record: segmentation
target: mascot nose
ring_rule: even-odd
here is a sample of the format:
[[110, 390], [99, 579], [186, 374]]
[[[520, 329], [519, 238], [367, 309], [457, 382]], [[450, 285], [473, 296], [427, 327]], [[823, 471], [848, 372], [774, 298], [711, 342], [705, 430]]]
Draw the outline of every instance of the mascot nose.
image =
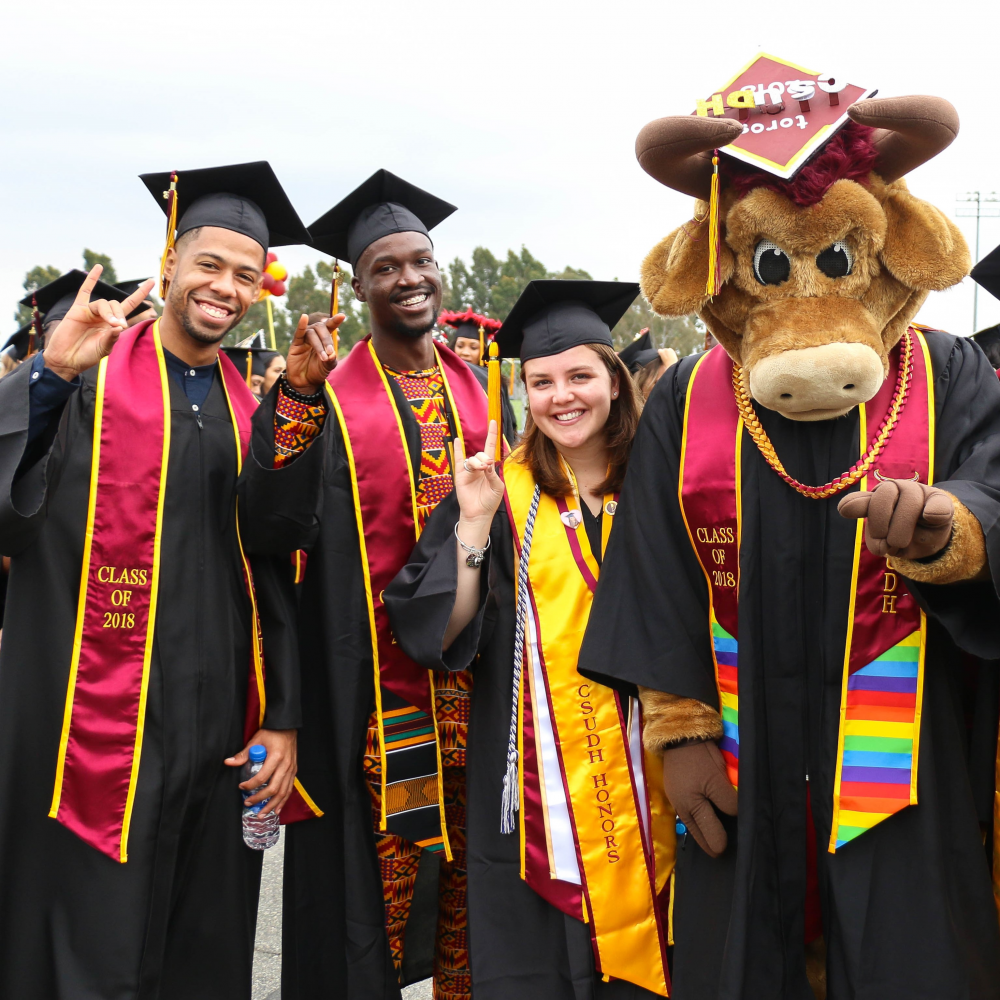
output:
[[757, 402], [790, 418], [805, 421], [828, 419], [845, 414], [857, 405], [874, 397], [885, 378], [882, 360], [872, 348], [859, 343], [833, 343], [820, 346], [784, 351], [767, 356], [755, 363], [749, 374], [749, 383], [752, 396]]

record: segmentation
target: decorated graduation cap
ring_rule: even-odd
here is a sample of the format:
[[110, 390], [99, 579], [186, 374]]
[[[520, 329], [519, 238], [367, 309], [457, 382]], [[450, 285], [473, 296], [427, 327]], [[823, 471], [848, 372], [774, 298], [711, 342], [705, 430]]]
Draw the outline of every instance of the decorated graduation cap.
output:
[[586, 280], [542, 279], [529, 282], [496, 335], [500, 357], [519, 357], [522, 362], [536, 358], [554, 355], [583, 344], [602, 344], [613, 346], [611, 330], [632, 304], [640, 291], [639, 284], [628, 282], [606, 282]]
[[[40, 343], [44, 326], [63, 319], [74, 304], [76, 297], [88, 275], [83, 270], [73, 269], [46, 285], [28, 294], [20, 300], [20, 304], [33, 310], [32, 335]], [[106, 300], [123, 301], [129, 296], [116, 286], [97, 280], [90, 296], [91, 301], [102, 299]], [[35, 353], [36, 341], [29, 341], [28, 354]]]
[[248, 237], [261, 245], [265, 252], [272, 246], [306, 243], [309, 235], [267, 160], [245, 163], [183, 171], [172, 171], [143, 174], [140, 178], [161, 207], [168, 219], [166, 242], [161, 268], [161, 295], [164, 294], [163, 271], [167, 252], [181, 236], [194, 229], [207, 226], [226, 229]]
[[635, 337], [632, 342], [618, 352], [620, 358], [629, 370], [631, 374], [635, 374], [642, 366], [658, 355], [652, 344], [649, 328], [644, 328]]
[[381, 168], [340, 202], [308, 227], [311, 246], [340, 260], [348, 259], [354, 269], [363, 252], [373, 243], [386, 236], [402, 232], [416, 232], [424, 235], [457, 210], [455, 206], [406, 181], [387, 170]]
[[478, 340], [480, 345], [480, 364], [485, 364], [486, 354], [486, 349], [493, 340], [501, 325], [501, 321], [475, 312], [470, 308], [462, 312], [442, 310], [438, 317], [438, 323], [453, 327], [453, 335], [449, 338], [451, 347], [459, 338]]

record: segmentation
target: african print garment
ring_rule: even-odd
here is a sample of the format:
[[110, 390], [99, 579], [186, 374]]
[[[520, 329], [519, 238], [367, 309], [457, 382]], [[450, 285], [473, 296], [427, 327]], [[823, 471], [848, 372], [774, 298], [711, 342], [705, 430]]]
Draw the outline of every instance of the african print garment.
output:
[[[439, 732], [446, 827], [453, 861], [449, 862], [442, 855], [434, 975], [434, 1000], [466, 1000], [472, 995], [466, 936], [465, 757], [472, 675], [467, 672], [434, 672], [435, 715]], [[421, 434], [421, 461], [416, 483], [417, 524], [421, 530], [436, 506], [452, 491], [451, 436], [443, 376], [438, 368], [403, 373], [384, 367], [409, 402]], [[379, 836], [377, 848], [383, 883], [387, 931], [396, 971], [402, 970], [404, 930], [410, 910], [421, 849], [442, 851], [442, 842], [415, 844], [393, 834]], [[383, 689], [383, 715], [387, 752], [406, 749], [414, 753], [434, 751], [434, 719]], [[373, 803], [373, 827], [378, 831], [381, 776], [377, 718], [373, 712], [369, 722], [364, 768]], [[386, 789], [387, 809], [411, 808], [438, 794], [435, 776], [433, 788], [416, 787], [412, 778], [401, 794], [394, 794], [395, 782]]]

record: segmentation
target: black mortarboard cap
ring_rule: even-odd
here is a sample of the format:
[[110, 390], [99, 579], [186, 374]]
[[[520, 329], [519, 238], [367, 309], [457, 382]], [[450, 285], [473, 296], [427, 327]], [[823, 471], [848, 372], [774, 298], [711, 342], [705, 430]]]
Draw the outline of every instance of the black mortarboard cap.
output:
[[31, 322], [21, 328], [11, 335], [0, 350], [0, 355], [5, 354], [10, 354], [17, 360], [23, 360], [27, 355], [32, 329]]
[[644, 363], [638, 360], [639, 355], [653, 350], [649, 328], [640, 332], [628, 345], [618, 352], [619, 357], [633, 375]]
[[611, 330], [626, 312], [640, 292], [638, 283], [556, 279], [533, 280], [527, 285], [504, 322], [496, 337], [501, 358], [520, 357], [522, 362], [536, 358], [554, 355], [582, 344], [602, 344], [613, 346]]
[[247, 356], [251, 355], [251, 373], [255, 375], [264, 375], [273, 358], [281, 353], [266, 346], [263, 331], [259, 332], [235, 345], [226, 345], [221, 348], [235, 365], [242, 375], [246, 376]]
[[652, 348], [648, 350], [638, 352], [633, 358], [631, 364], [627, 366], [631, 374], [635, 374], [654, 360], [661, 360], [659, 351]]
[[[150, 279], [148, 277], [141, 279], [132, 279], [125, 281], [119, 281], [114, 286], [124, 292], [127, 297], [131, 295], [146, 281]], [[150, 307], [146, 303], [150, 301], [148, 295], [147, 298], [139, 303], [125, 319], [130, 319], [145, 311]]]
[[979, 262], [971, 271], [971, 277], [982, 287], [995, 297], [1000, 299], [1000, 245]]
[[971, 337], [984, 352], [994, 369], [1000, 369], [1000, 323], [978, 332]]
[[[43, 325], [63, 318], [72, 306], [79, 291], [88, 273], [78, 269], [73, 269], [46, 285], [28, 294], [19, 303], [31, 309], [36, 302]], [[91, 300], [102, 299], [124, 301], [129, 295], [116, 286], [98, 280], [91, 294]]]
[[311, 246], [338, 259], [348, 259], [354, 268], [363, 253], [373, 242], [383, 237], [402, 232], [416, 232], [428, 235], [430, 230], [456, 211], [456, 207], [415, 186], [384, 169], [380, 169], [339, 203], [310, 225]]
[[267, 160], [245, 163], [198, 169], [142, 174], [140, 178], [169, 219], [171, 210], [170, 201], [165, 195], [171, 188], [172, 178], [176, 175], [177, 220], [176, 239], [194, 228], [209, 226], [227, 229], [252, 238], [264, 248], [305, 243], [309, 235]]

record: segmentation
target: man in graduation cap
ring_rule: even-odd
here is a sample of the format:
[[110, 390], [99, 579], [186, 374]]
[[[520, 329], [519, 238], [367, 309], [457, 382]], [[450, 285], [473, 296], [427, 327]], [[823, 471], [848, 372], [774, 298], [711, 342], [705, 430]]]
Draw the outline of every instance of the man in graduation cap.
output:
[[[487, 432], [487, 397], [467, 364], [450, 351], [435, 349], [432, 336], [443, 288], [429, 231], [454, 211], [454, 207], [382, 169], [311, 226], [312, 245], [352, 264], [354, 294], [370, 308], [371, 331], [338, 366], [327, 384], [304, 381], [292, 370], [262, 406], [247, 471], [246, 504], [254, 544], [277, 554], [306, 548], [310, 559], [300, 606], [304, 718], [299, 773], [324, 817], [288, 832], [285, 860], [283, 995], [287, 998], [349, 997], [353, 1000], [398, 996], [399, 986], [434, 974], [438, 998], [470, 996], [465, 930], [464, 770], [470, 675], [427, 672], [402, 653], [388, 626], [381, 593], [404, 563], [433, 508], [452, 491], [453, 443], [461, 437], [469, 455], [482, 448]], [[325, 419], [307, 449], [295, 428]]]
[[127, 318], [152, 289], [148, 280], [128, 296], [99, 285], [100, 267], [67, 278], [50, 305], [34, 293], [47, 324], [45, 350], [0, 383], [0, 550], [13, 556], [0, 672], [0, 995], [47, 1000], [174, 997], [245, 1000], [249, 997], [261, 855], [243, 845], [238, 771], [252, 742], [267, 747], [265, 767], [244, 788], [286, 818], [310, 812], [294, 788], [296, 729], [301, 722], [287, 560], [245, 559], [245, 534], [236, 509], [236, 486], [256, 404], [240, 374], [217, 347], [258, 295], [268, 245], [298, 242], [308, 237], [268, 164], [259, 163], [142, 178], [169, 218], [163, 272], [164, 316], [128, 329]]

